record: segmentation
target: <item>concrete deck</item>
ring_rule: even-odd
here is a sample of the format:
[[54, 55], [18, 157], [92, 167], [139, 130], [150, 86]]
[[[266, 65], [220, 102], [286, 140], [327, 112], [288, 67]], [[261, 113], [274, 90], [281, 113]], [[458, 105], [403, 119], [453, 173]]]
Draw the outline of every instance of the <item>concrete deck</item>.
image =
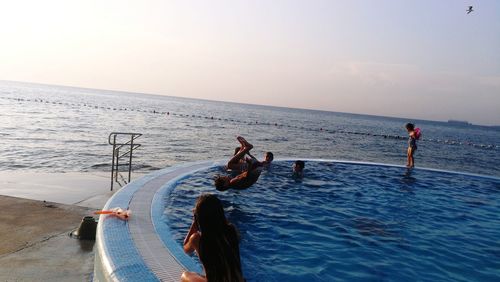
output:
[[109, 175], [84, 173], [39, 173], [7, 172], [0, 172], [0, 199], [0, 281], [91, 281], [94, 267], [94, 241], [79, 240], [69, 236], [79, 225], [84, 216], [93, 215], [93, 211], [101, 209], [113, 193], [109, 191]]
[[89, 281], [93, 268], [93, 251], [94, 241], [82, 241], [72, 238], [68, 234], [73, 230], [77, 228], [83, 216], [91, 214], [93, 210], [88, 208], [16, 198], [5, 196], [0, 196], [0, 254], [0, 281]]
[[[70, 205], [75, 205], [101, 209], [113, 193], [110, 190], [110, 176], [106, 173], [36, 173], [12, 171], [0, 171], [0, 195], [43, 201], [47, 201]], [[115, 190], [120, 186], [115, 185]], [[134, 178], [139, 178], [139, 175]]]

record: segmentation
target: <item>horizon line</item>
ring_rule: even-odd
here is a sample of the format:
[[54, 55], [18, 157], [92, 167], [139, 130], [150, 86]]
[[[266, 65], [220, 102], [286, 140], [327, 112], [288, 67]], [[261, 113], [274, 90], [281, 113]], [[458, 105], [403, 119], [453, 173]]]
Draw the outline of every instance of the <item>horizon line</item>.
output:
[[[197, 100], [212, 102], [230, 103], [234, 104], [269, 107], [286, 109], [299, 110], [305, 110], [323, 112], [335, 113], [351, 115], [366, 116], [387, 118], [394, 119], [406, 119], [410, 121], [437, 122], [449, 124], [449, 121], [458, 121], [455, 119], [451, 119], [451, 118], [446, 121], [442, 120], [430, 120], [418, 118], [414, 118], [394, 116], [390, 116], [370, 114], [363, 113], [347, 112], [343, 112], [331, 110], [316, 109], [310, 108], [302, 108], [282, 106], [273, 105], [265, 104], [259, 104], [239, 102], [219, 100], [214, 100], [203, 98], [186, 97], [180, 96], [161, 94], [154, 93], [134, 92], [126, 90], [106, 89], [94, 88], [83, 86], [66, 85], [58, 84], [53, 84], [38, 82], [23, 81], [11, 80], [6, 80], [0, 79], [0, 81], [18, 83], [34, 84], [47, 86], [68, 87], [66, 88], [84, 89], [98, 91], [118, 92], [130, 94], [149, 95], [154, 96], [176, 98], [182, 99]], [[500, 124], [488, 125], [471, 123], [468, 121], [462, 120], [470, 126], [475, 126], [492, 128], [496, 128], [500, 127]]]

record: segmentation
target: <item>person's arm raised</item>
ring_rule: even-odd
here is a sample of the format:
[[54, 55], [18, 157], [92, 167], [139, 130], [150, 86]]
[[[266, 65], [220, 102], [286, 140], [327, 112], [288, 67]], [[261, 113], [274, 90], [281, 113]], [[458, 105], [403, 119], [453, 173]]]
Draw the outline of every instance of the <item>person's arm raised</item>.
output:
[[191, 253], [194, 251], [196, 251], [199, 245], [199, 238], [200, 236], [196, 221], [196, 219], [194, 219], [192, 223], [189, 231], [184, 240], [183, 247], [185, 253]]

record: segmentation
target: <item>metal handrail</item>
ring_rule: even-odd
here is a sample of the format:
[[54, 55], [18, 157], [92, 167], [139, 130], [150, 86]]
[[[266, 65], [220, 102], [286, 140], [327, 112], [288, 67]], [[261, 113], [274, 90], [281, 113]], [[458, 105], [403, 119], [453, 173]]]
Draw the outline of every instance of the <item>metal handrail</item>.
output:
[[[123, 157], [131, 152], [131, 150], [130, 150], [126, 152], [121, 154], [122, 155], [118, 156], [118, 158], [122, 158]], [[134, 150], [140, 147], [142, 145], [140, 144], [134, 144], [132, 150]]]
[[[111, 175], [111, 191], [113, 190], [113, 186], [114, 182], [121, 184], [118, 180], [119, 170], [119, 159], [129, 154], [129, 160], [128, 165], [129, 169], [128, 174], [128, 182], [124, 180], [120, 173], [120, 176], [124, 182], [129, 183], [131, 178], [132, 162], [133, 151], [142, 145], [134, 142], [135, 138], [136, 139], [143, 135], [140, 133], [113, 132], [108, 136], [108, 137], [108, 143], [113, 146], [113, 153]], [[126, 135], [130, 136], [130, 140], [124, 143], [117, 143], [116, 140], [118, 135]], [[126, 145], [127, 151], [120, 154], [120, 149]]]
[[[108, 137], [108, 143], [111, 145], [121, 145], [121, 146], [130, 144], [130, 142], [138, 138], [143, 135], [140, 133], [134, 133], [116, 132], [111, 132], [109, 136]], [[125, 143], [116, 143], [116, 135], [131, 135], [132, 138], [131, 141], [129, 141]], [[114, 136], [114, 141], [112, 144], [111, 140], [111, 136]]]

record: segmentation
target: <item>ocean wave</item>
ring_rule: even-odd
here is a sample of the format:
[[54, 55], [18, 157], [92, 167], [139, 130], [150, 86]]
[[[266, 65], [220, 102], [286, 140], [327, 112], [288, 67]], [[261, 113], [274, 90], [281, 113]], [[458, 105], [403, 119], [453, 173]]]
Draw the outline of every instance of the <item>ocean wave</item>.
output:
[[[137, 141], [143, 145], [133, 156], [139, 170], [154, 170], [166, 164], [195, 160], [228, 158], [237, 143], [233, 136], [244, 135], [255, 147], [252, 152], [259, 156], [263, 150], [272, 151], [276, 157], [310, 157], [355, 160], [399, 164], [405, 164], [407, 133], [402, 126], [407, 120], [368, 116], [359, 116], [328, 112], [314, 112], [307, 110], [289, 110], [257, 106], [233, 104], [229, 107], [223, 103], [165, 97], [152, 97], [139, 94], [113, 93], [98, 90], [88, 91], [65, 87], [16, 84], [11, 86], [2, 84], [2, 91], [10, 97], [1, 97], [0, 110], [3, 122], [0, 126], [3, 147], [8, 149], [0, 153], [0, 160], [20, 159], [30, 169], [99, 169], [99, 163], [111, 161], [111, 146], [107, 144], [107, 137], [111, 131], [138, 132], [145, 134]], [[451, 127], [446, 123], [418, 121], [425, 135], [418, 143], [419, 147], [416, 153], [416, 164], [422, 166], [484, 174], [500, 175], [495, 165], [500, 162], [500, 155], [494, 153], [500, 149], [500, 131], [485, 127]], [[41, 162], [44, 168], [39, 168]]]
[[[138, 170], [145, 170], [150, 171], [162, 169], [160, 168], [155, 166], [144, 164], [132, 164], [132, 169], [133, 171]], [[94, 169], [109, 168], [111, 168], [111, 162], [107, 163], [100, 163], [92, 165], [88, 168]], [[119, 169], [120, 171], [125, 170], [127, 170], [128, 166], [128, 164], [126, 163], [121, 163], [123, 164], [119, 165]]]

